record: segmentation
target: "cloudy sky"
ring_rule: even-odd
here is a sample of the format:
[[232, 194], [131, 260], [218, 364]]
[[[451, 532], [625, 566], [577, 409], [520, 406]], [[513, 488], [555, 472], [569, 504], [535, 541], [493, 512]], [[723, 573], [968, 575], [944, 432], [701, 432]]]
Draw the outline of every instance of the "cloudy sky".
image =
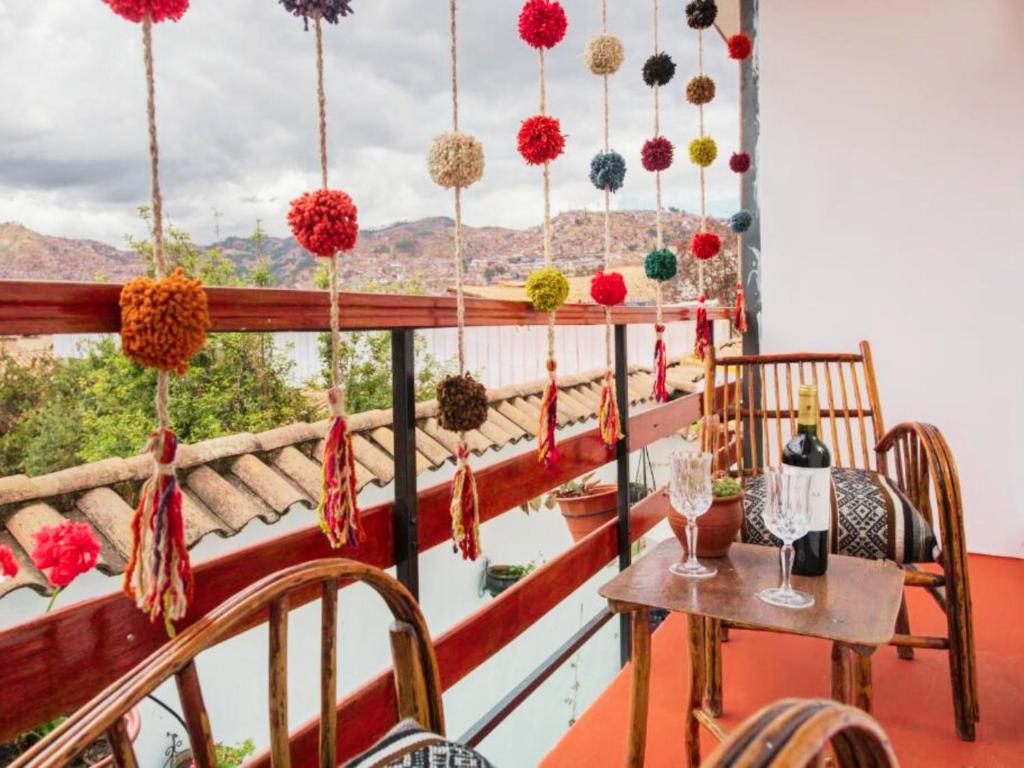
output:
[[[159, 24], [155, 30], [158, 114], [165, 206], [170, 220], [204, 242], [213, 240], [216, 208], [222, 235], [251, 233], [257, 217], [272, 235], [287, 235], [287, 203], [299, 193], [318, 186], [313, 34], [272, 0], [197, 0], [181, 22]], [[142, 233], [134, 210], [149, 197], [140, 27], [116, 18], [100, 0], [0, 0], [0, 81], [5, 85], [0, 115], [0, 222], [14, 220], [45, 233], [121, 244], [124, 233]], [[446, 0], [352, 0], [356, 13], [325, 31], [331, 185], [353, 194], [363, 227], [451, 213], [451, 194], [432, 185], [423, 158], [434, 134], [451, 128]], [[467, 224], [525, 226], [539, 223], [542, 214], [540, 170], [525, 166], [515, 149], [519, 121], [537, 112], [537, 56], [516, 34], [520, 0], [460, 0], [460, 91], [462, 129], [473, 133], [484, 143], [487, 165], [484, 179], [465, 195]], [[601, 79], [588, 73], [581, 54], [588, 39], [600, 29], [600, 0], [562, 0], [569, 17], [568, 37], [547, 56], [548, 112], [562, 119], [568, 150], [552, 167], [554, 210], [600, 207], [601, 197], [587, 179], [590, 157], [601, 148]], [[639, 73], [653, 46], [650, 6], [645, 0], [610, 0], [610, 30], [625, 42], [627, 60], [612, 82], [612, 146], [625, 156], [630, 170], [614, 204], [619, 208], [653, 208], [654, 180], [639, 164], [640, 147], [653, 133], [653, 100]], [[708, 175], [710, 212], [726, 216], [735, 210], [739, 185], [723, 160], [737, 148], [737, 71], [717, 33], [706, 35], [706, 68], [718, 84], [718, 98], [706, 111], [707, 132], [718, 140], [720, 159]], [[662, 4], [662, 45], [680, 65], [675, 80], [662, 92], [662, 131], [681, 149], [697, 132], [697, 110], [683, 99], [684, 84], [697, 69], [696, 33], [686, 28], [681, 1]], [[678, 160], [663, 177], [666, 204], [693, 211], [700, 206], [696, 168]]]

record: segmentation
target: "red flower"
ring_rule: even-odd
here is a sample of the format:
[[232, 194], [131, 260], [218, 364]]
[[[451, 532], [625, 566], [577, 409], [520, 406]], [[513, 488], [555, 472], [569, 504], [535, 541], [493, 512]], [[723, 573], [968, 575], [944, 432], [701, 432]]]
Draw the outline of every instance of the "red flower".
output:
[[161, 22], [165, 20], [178, 21], [189, 7], [189, 0], [103, 0], [116, 14], [132, 22], [140, 23], [148, 13], [154, 22]]
[[599, 271], [593, 276], [591, 284], [591, 297], [599, 304], [606, 306], [615, 306], [623, 303], [627, 294], [627, 287], [621, 274], [614, 272], [603, 273]]
[[744, 34], [740, 33], [728, 38], [727, 42], [730, 58], [737, 60], [743, 60], [748, 58], [752, 52], [752, 42], [750, 38]]
[[523, 121], [521, 128], [518, 134], [518, 150], [527, 163], [533, 165], [540, 165], [555, 159], [564, 151], [565, 139], [560, 130], [560, 124], [559, 119], [543, 115], [537, 115]]
[[732, 171], [738, 173], [744, 173], [749, 170], [751, 163], [751, 157], [745, 152], [741, 152], [730, 155], [729, 166]]
[[698, 232], [693, 237], [690, 247], [691, 252], [694, 257], [700, 260], [706, 260], [712, 258], [720, 252], [721, 248], [721, 241], [718, 235], [712, 232]]
[[559, 3], [548, 0], [527, 0], [521, 11], [519, 19], [519, 29], [520, 37], [533, 48], [552, 48], [563, 39], [567, 28], [567, 19], [564, 9]]
[[652, 172], [666, 170], [672, 165], [674, 149], [672, 143], [666, 138], [660, 136], [646, 141], [642, 149], [642, 164], [645, 169]]
[[7, 577], [13, 577], [17, 575], [19, 568], [12, 551], [8, 546], [0, 545], [0, 578]]
[[295, 239], [308, 251], [320, 257], [330, 257], [339, 252], [351, 250], [355, 246], [358, 235], [357, 209], [349, 195], [341, 191], [322, 189], [305, 193], [291, 203], [288, 220]]
[[92, 569], [96, 563], [101, 549], [101, 545], [89, 524], [66, 521], [58, 525], [41, 527], [34, 535], [36, 547], [32, 554], [33, 564], [41, 570], [53, 569], [47, 574], [51, 583], [57, 587], [65, 587], [80, 575]]

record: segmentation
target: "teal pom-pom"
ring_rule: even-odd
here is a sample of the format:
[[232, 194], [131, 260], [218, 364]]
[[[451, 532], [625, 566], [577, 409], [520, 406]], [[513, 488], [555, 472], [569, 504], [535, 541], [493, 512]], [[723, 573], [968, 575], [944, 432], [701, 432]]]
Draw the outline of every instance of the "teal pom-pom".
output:
[[665, 282], [676, 276], [678, 269], [678, 260], [675, 254], [669, 249], [664, 248], [651, 251], [645, 258], [644, 267], [646, 276], [650, 279], [660, 282]]
[[624, 158], [612, 149], [608, 152], [600, 152], [594, 156], [591, 162], [590, 179], [596, 188], [602, 190], [607, 189], [613, 193], [622, 187], [626, 170], [626, 164]]
[[742, 209], [730, 217], [730, 227], [733, 232], [739, 234], [748, 231], [752, 223], [752, 215], [746, 209]]

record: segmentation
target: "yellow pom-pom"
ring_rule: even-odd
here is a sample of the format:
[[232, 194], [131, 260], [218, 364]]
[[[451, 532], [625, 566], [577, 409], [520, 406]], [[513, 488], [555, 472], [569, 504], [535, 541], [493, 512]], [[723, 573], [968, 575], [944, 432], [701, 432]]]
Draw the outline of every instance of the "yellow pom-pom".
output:
[[610, 75], [616, 73], [623, 62], [625, 54], [623, 44], [617, 37], [607, 34], [599, 34], [591, 39], [588, 43], [585, 52], [587, 66], [594, 75]]
[[715, 141], [710, 137], [705, 136], [692, 140], [689, 146], [689, 154], [691, 162], [701, 167], [707, 167], [711, 165], [717, 157], [717, 147]]
[[428, 155], [427, 164], [432, 179], [439, 185], [446, 188], [465, 188], [482, 178], [484, 167], [484, 152], [481, 144], [471, 135], [459, 133], [444, 133], [435, 138]]
[[551, 312], [556, 311], [565, 304], [569, 291], [569, 284], [565, 275], [558, 269], [551, 267], [547, 267], [534, 271], [526, 280], [526, 292], [535, 309], [544, 312]]

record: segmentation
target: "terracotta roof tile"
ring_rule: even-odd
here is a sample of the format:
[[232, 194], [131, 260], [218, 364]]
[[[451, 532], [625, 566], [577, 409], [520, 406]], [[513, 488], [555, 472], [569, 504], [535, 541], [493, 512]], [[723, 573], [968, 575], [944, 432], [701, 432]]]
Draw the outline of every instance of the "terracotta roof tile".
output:
[[134, 510], [124, 499], [109, 487], [99, 487], [88, 491], [77, 499], [76, 505], [85, 517], [107, 540], [120, 555], [126, 559], [130, 557], [132, 545], [131, 524]]

